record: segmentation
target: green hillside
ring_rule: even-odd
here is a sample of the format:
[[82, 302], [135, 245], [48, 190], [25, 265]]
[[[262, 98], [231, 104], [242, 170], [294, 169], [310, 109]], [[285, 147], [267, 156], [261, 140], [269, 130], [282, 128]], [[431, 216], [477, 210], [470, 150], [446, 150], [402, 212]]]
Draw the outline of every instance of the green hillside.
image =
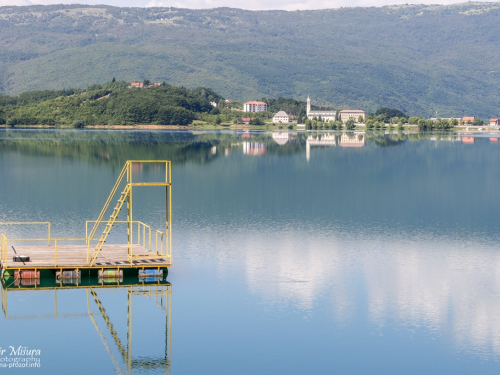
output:
[[132, 125], [136, 124], [181, 125], [191, 124], [195, 119], [205, 119], [214, 108], [209, 102], [224, 99], [210, 89], [202, 88], [190, 89], [172, 86], [163, 82], [160, 86], [153, 86], [142, 88], [130, 88], [128, 83], [115, 81], [101, 85], [92, 85], [82, 90], [42, 91], [35, 91], [23, 93], [17, 96], [0, 95], [0, 124], [7, 124], [13, 127], [20, 125], [49, 125], [83, 127], [89, 125]]
[[65, 5], [14, 7], [0, 7], [0, 90], [9, 95], [31, 90], [82, 88], [95, 83], [110, 81], [112, 77], [129, 82], [144, 79], [189, 87], [210, 87], [225, 97], [240, 101], [259, 99], [263, 97], [292, 97], [303, 101], [310, 94], [314, 104], [342, 108], [359, 108], [371, 112], [382, 106], [399, 108], [408, 113], [429, 117], [437, 113], [442, 117], [470, 115], [486, 118], [500, 116], [500, 22], [500, 3], [467, 3], [450, 6], [391, 6], [379, 8], [348, 8], [308, 11], [250, 11], [226, 8], [195, 10], [168, 8], [120, 8], [105, 6]]

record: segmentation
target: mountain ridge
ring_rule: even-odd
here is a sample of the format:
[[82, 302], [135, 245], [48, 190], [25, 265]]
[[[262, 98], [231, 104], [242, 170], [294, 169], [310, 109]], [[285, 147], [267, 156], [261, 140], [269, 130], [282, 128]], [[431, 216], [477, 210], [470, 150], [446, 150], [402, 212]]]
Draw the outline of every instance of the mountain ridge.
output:
[[473, 115], [485, 118], [498, 116], [500, 99], [500, 26], [497, 21], [500, 14], [500, 3], [466, 3], [450, 5], [404, 5], [375, 8], [343, 8], [307, 11], [252, 11], [227, 8], [196, 10], [173, 8], [120, 8], [109, 6], [67, 5], [0, 7], [0, 89], [7, 94], [16, 94], [29, 90], [75, 88], [108, 81], [112, 78], [128, 81], [148, 79], [192, 87], [210, 87], [225, 97], [243, 101], [265, 97], [292, 97], [303, 101], [310, 94], [314, 104], [342, 108], [359, 108], [371, 112], [382, 106], [399, 108], [406, 112], [426, 116], [456, 117]]

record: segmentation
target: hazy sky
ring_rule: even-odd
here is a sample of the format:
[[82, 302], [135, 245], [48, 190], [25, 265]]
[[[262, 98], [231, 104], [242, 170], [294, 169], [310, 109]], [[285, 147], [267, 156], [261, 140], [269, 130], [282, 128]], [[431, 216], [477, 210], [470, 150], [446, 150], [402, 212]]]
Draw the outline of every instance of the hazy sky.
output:
[[[184, 8], [210, 8], [228, 6], [234, 8], [238, 8], [255, 10], [274, 9], [294, 10], [299, 9], [318, 9], [359, 6], [381, 6], [385, 5], [406, 3], [406, 0], [138, 0], [88, 0], [80, 1], [64, 0], [60, 1], [48, 0], [0, 0], [0, 6], [7, 5], [14, 5], [53, 4], [61, 3], [68, 4], [72, 3], [89, 4], [102, 4], [126, 7], [137, 7], [168, 6]], [[424, 4], [450, 4], [460, 2], [456, 0], [421, 0], [415, 3]]]

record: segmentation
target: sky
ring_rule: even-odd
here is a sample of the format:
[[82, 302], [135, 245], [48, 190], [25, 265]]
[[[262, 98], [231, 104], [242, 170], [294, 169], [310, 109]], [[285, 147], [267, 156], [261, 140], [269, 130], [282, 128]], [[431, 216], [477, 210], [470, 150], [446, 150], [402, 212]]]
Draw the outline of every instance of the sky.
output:
[[[359, 6], [363, 7], [376, 6], [380, 6], [406, 3], [406, 0], [181, 0], [94, 0], [81, 0], [77, 1], [67, 0], [0, 0], [0, 6], [13, 5], [30, 5], [41, 4], [45, 5], [54, 4], [72, 4], [74, 3], [96, 5], [94, 4], [103, 4], [121, 7], [173, 7], [199, 9], [204, 8], [228, 7], [255, 10], [268, 10], [272, 9], [291, 10], [320, 9], [327, 9], [343, 7], [354, 7]], [[423, 4], [452, 4], [466, 1], [448, 0], [421, 0], [414, 3]]]

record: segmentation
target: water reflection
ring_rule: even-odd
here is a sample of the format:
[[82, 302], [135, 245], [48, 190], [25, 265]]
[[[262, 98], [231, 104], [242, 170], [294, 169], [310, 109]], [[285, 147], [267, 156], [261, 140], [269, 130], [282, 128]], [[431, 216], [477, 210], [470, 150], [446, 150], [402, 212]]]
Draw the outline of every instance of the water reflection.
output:
[[[440, 134], [420, 132], [382, 131], [322, 131], [305, 133], [285, 131], [263, 132], [242, 132], [211, 133], [201, 132], [161, 132], [129, 131], [125, 132], [101, 131], [7, 130], [0, 133], [0, 152], [18, 152], [35, 154], [46, 157], [50, 156], [69, 157], [76, 160], [84, 160], [88, 162], [110, 164], [117, 168], [127, 160], [127, 147], [133, 147], [138, 159], [169, 159], [177, 165], [188, 161], [202, 163], [215, 160], [222, 156], [230, 156], [235, 149], [247, 155], [261, 156], [267, 154], [291, 154], [305, 152], [307, 161], [309, 160], [311, 147], [329, 147], [333, 146], [350, 147], [363, 147], [370, 143], [382, 147], [395, 146], [407, 141], [421, 141], [427, 139], [435, 141], [459, 141], [471, 145], [478, 136], [469, 132]], [[484, 134], [479, 136], [489, 138], [492, 143], [498, 140], [497, 134]], [[162, 148], [162, 144], [169, 147]]]
[[[56, 280], [46, 277], [35, 280], [15, 280], [11, 278], [2, 278], [1, 295], [2, 308], [5, 319], [18, 322], [25, 327], [28, 321], [35, 321], [38, 328], [29, 335], [51, 335], [50, 330], [41, 323], [46, 319], [58, 320], [76, 318], [88, 318], [95, 329], [94, 333], [101, 342], [102, 346], [86, 348], [88, 358], [97, 357], [99, 352], [105, 352], [116, 373], [120, 374], [147, 373], [161, 373], [170, 374], [171, 340], [171, 284], [159, 278], [152, 277], [140, 279], [128, 277], [117, 279], [91, 279], [81, 278]], [[81, 352], [66, 352], [67, 360], [77, 360], [81, 358]], [[91, 340], [87, 331], [80, 337], [72, 337], [71, 340]], [[151, 345], [154, 343], [163, 343], [162, 347]], [[42, 363], [42, 367], [49, 367], [48, 363]], [[50, 351], [45, 346], [41, 352]], [[63, 341], [70, 338], [62, 336]], [[101, 368], [108, 368], [101, 363]]]
[[242, 143], [243, 149], [243, 154], [254, 156], [261, 156], [266, 154], [266, 144], [257, 142], [244, 142]]
[[[196, 133], [128, 132], [36, 133], [9, 132], [0, 139], [2, 181], [8, 181], [9, 190], [0, 190], [0, 221], [55, 220], [54, 230], [69, 230], [78, 238], [81, 234], [81, 221], [98, 213], [118, 170], [126, 159], [173, 159], [176, 188], [174, 195], [174, 265], [171, 276], [186, 293], [179, 293], [179, 312], [176, 360], [186, 373], [199, 373], [205, 369], [194, 365], [193, 352], [218, 366], [250, 348], [266, 348], [256, 355], [274, 357], [277, 346], [284, 353], [292, 352], [301, 333], [311, 332], [309, 349], [301, 351], [305, 365], [295, 371], [320, 373], [331, 365], [331, 355], [313, 357], [324, 348], [336, 347], [337, 361], [349, 367], [349, 357], [360, 353], [342, 349], [350, 339], [353, 348], [372, 343], [379, 357], [391, 362], [396, 345], [407, 358], [418, 358], [417, 349], [428, 348], [428, 342], [415, 344], [413, 332], [420, 331], [441, 342], [433, 347], [444, 356], [440, 363], [450, 373], [464, 364], [455, 358], [457, 350], [474, 354], [473, 358], [500, 359], [500, 259], [497, 253], [500, 174], [498, 170], [500, 155], [496, 135], [358, 132], [325, 131], [298, 133], [288, 131], [269, 133]], [[126, 327], [128, 291], [126, 287], [112, 293], [92, 287], [114, 328]], [[126, 363], [89, 288], [90, 310], [116, 360], [124, 370]], [[153, 197], [136, 195], [143, 205], [137, 212], [146, 222], [162, 224], [158, 207], [149, 203]], [[100, 361], [112, 364], [85, 307], [68, 313], [86, 320], [106, 357]], [[74, 306], [87, 301], [87, 290], [74, 287], [85, 279], [72, 281]], [[136, 303], [134, 294], [133, 317], [147, 317], [155, 311], [146, 303]], [[37, 296], [42, 285], [20, 281], [11, 287], [30, 287]], [[163, 316], [152, 319], [148, 330], [154, 339]], [[136, 170], [145, 178], [154, 178], [155, 169]], [[264, 346], [262, 336], [273, 335], [275, 347]], [[391, 330], [401, 333], [401, 337], [377, 341], [380, 336], [390, 336]], [[25, 298], [26, 293], [13, 301], [35, 303], [38, 297]], [[156, 346], [146, 345], [142, 357], [147, 358]], [[140, 368], [136, 351], [143, 348], [135, 343], [133, 362]], [[426, 358], [417, 373], [426, 373], [422, 368], [434, 365]], [[245, 368], [234, 366], [226, 373], [244, 373]], [[126, 334], [119, 333], [122, 347], [126, 347]], [[248, 369], [247, 373], [265, 372], [266, 368]], [[9, 317], [14, 306], [9, 290]], [[464, 143], [461, 137], [473, 137], [474, 143]], [[59, 303], [66, 288], [57, 289]], [[118, 301], [125, 302], [120, 310], [113, 312]], [[44, 300], [38, 305], [45, 308], [53, 304]], [[412, 373], [402, 364], [399, 373]], [[272, 366], [274, 358], [261, 361]], [[138, 325], [134, 318], [134, 340]], [[242, 331], [241, 340], [233, 332]], [[366, 368], [374, 364], [365, 359]], [[58, 317], [64, 309], [58, 305]]]
[[337, 323], [342, 324], [359, 321], [366, 308], [366, 316], [373, 326], [379, 329], [396, 324], [408, 329], [423, 328], [436, 335], [449, 337], [460, 350], [478, 355], [483, 358], [500, 358], [500, 254], [492, 244], [485, 243], [456, 241], [434, 237], [426, 239], [412, 237], [411, 233], [403, 233], [399, 236], [380, 235], [378, 239], [367, 240], [369, 235], [357, 232], [357, 239], [331, 237], [328, 233], [317, 230], [314, 236], [289, 235], [280, 241], [273, 237], [272, 233], [262, 234], [246, 251], [246, 275], [249, 289], [269, 304], [284, 307], [294, 306], [308, 315], [312, 314], [324, 298], [328, 299]]

